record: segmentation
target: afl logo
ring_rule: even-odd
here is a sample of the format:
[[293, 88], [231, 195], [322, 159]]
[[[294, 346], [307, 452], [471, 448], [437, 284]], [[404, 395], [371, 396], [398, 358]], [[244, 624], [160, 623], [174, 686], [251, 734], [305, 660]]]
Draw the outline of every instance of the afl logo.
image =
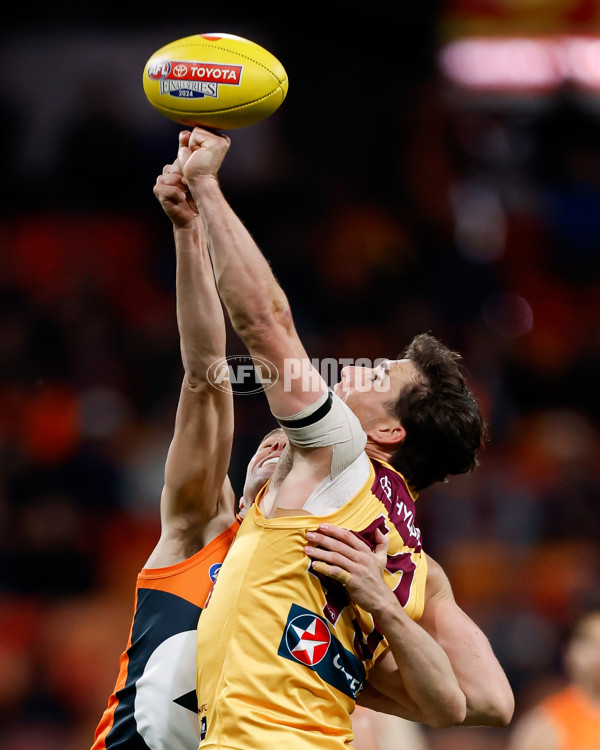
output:
[[167, 78], [171, 70], [171, 65], [170, 61], [166, 60], [161, 60], [155, 62], [149, 66], [148, 71], [148, 75], [151, 80], [158, 80], [162, 79]]
[[210, 578], [213, 583], [215, 582], [219, 571], [222, 565], [222, 563], [215, 563], [210, 566], [208, 573]]
[[325, 622], [316, 616], [309, 614], [301, 614], [289, 622], [285, 635], [286, 644], [291, 655], [298, 661], [309, 666], [313, 666], [319, 663], [324, 657], [331, 642], [331, 634]]

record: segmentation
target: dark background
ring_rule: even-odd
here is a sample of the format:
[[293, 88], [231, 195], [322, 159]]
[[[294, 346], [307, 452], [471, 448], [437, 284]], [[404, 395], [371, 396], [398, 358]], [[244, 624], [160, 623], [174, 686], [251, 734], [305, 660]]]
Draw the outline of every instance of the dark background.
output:
[[[454, 87], [439, 68], [437, 52], [457, 27], [448, 21], [457, 10], [469, 18], [481, 3], [328, 2], [287, 6], [243, 3], [207, 10], [195, 7], [137, 12], [111, 4], [61, 15], [47, 8], [4, 24], [0, 38], [0, 375], [0, 748], [4, 750], [73, 749], [88, 746], [115, 679], [119, 654], [127, 639], [135, 576], [158, 538], [158, 502], [182, 373], [175, 317], [173, 244], [170, 225], [151, 193], [156, 177], [175, 154], [178, 127], [155, 112], [142, 94], [142, 66], [158, 47], [193, 32], [224, 31], [251, 38], [279, 56], [290, 77], [289, 95], [279, 111], [262, 123], [235, 132], [222, 176], [224, 192], [263, 250], [291, 301], [300, 334], [311, 358], [395, 357], [417, 332], [429, 331], [460, 352], [490, 426], [491, 439], [474, 474], [424, 492], [417, 506], [426, 547], [451, 576], [458, 602], [488, 634], [516, 692], [518, 714], [562, 679], [559, 645], [576, 612], [598, 594], [600, 363], [600, 152], [596, 94], [569, 85], [542, 92], [474, 94]], [[238, 492], [255, 445], [273, 424], [263, 395], [236, 398], [236, 442], [230, 475]], [[452, 730], [427, 733], [431, 748], [503, 749], [510, 730]], [[579, 2], [580, 14], [552, 14], [552, 33], [597, 29], [597, 4]], [[540, 29], [528, 17], [515, 21], [514, 33]], [[243, 354], [244, 348], [232, 333], [228, 353]]]

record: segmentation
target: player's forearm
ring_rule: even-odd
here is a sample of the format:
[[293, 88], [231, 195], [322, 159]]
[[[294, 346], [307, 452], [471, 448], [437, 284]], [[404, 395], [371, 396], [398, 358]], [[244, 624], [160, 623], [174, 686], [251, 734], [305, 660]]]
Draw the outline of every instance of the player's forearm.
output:
[[[382, 598], [381, 603], [372, 614], [387, 640], [403, 683], [403, 688], [415, 705], [420, 721], [434, 727], [444, 727], [459, 724], [464, 721], [466, 710], [466, 700], [452, 669], [449, 659], [442, 649], [418, 624], [411, 620], [391, 592]], [[383, 685], [373, 682], [374, 687], [389, 695]]]
[[226, 334], [225, 323], [221, 303], [216, 289], [213, 271], [207, 246], [205, 230], [200, 219], [196, 219], [193, 223], [185, 228], [174, 228], [177, 263], [176, 277], [177, 297], [177, 317], [183, 362], [188, 384], [192, 386], [205, 380], [210, 365], [225, 355]]
[[251, 352], [256, 348], [260, 348], [263, 339], [268, 339], [274, 327], [281, 326], [287, 328], [292, 326], [291, 312], [286, 296], [276, 280], [269, 265], [244, 225], [229, 205], [222, 193], [217, 180], [209, 175], [190, 181], [189, 186], [200, 211], [207, 223], [210, 240], [210, 248], [219, 294], [229, 313], [233, 326]]

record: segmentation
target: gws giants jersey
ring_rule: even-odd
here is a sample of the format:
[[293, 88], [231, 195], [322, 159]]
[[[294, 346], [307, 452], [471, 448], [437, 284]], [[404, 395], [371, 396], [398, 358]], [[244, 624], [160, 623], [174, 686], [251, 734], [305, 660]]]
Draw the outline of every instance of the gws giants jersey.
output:
[[175, 565], [154, 569], [144, 569], [139, 573], [136, 584], [133, 621], [127, 646], [120, 658], [120, 669], [116, 684], [96, 731], [92, 750], [195, 750], [199, 741], [198, 707], [196, 697], [196, 630], [198, 619], [219, 569], [239, 526], [237, 522], [193, 556]]
[[339, 583], [313, 573], [304, 549], [307, 543], [305, 533], [324, 522], [351, 529], [372, 546], [376, 529], [386, 527], [390, 537], [386, 581], [412, 618], [417, 619], [422, 615], [427, 568], [414, 515], [414, 501], [401, 475], [388, 465], [372, 461], [369, 478], [357, 494], [337, 511], [322, 517], [307, 515], [265, 518], [255, 502], [244, 519], [198, 625], [198, 697], [201, 726], [200, 750], [347, 750], [352, 738], [351, 711], [372, 665], [387, 645], [369, 614], [350, 603], [345, 589]]

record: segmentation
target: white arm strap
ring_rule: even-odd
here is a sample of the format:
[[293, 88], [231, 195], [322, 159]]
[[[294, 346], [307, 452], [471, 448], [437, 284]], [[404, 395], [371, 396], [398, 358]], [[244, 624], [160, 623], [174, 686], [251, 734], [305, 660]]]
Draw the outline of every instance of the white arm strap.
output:
[[330, 477], [333, 479], [352, 463], [364, 450], [367, 438], [357, 417], [345, 403], [331, 391], [325, 391], [317, 401], [291, 417], [281, 418], [274, 415], [292, 444], [302, 448], [314, 448], [332, 446], [333, 452]]

